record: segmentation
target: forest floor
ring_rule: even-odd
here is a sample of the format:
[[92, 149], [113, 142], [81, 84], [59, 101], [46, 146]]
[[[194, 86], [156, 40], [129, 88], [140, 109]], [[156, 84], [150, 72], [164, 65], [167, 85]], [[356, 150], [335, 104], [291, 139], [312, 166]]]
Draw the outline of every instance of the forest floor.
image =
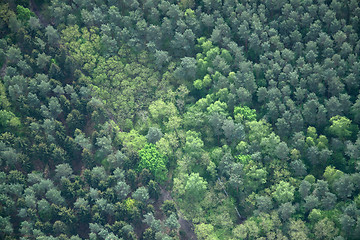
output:
[[49, 23], [42, 15], [39, 8], [36, 4], [34, 0], [30, 0], [30, 10], [35, 13], [38, 18], [40, 23], [42, 26], [46, 26], [50, 24]]
[[0, 76], [3, 77], [4, 77], [7, 66], [7, 63], [5, 62], [0, 70]]
[[[179, 215], [180, 233], [180, 239], [185, 240], [196, 240], [197, 238], [194, 232], [194, 228], [193, 224], [189, 221], [183, 218], [180, 210], [177, 206], [178, 217]], [[174, 199], [172, 197], [170, 192], [163, 188], [161, 188], [161, 195], [158, 202], [162, 205], [162, 203], [166, 200], [170, 200], [174, 201]]]

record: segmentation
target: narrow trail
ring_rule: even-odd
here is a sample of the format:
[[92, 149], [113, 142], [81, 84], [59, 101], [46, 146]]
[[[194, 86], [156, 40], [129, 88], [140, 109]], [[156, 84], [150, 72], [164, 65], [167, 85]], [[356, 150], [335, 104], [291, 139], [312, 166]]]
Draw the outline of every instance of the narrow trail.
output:
[[[180, 232], [184, 232], [184, 236], [180, 236], [180, 239], [185, 240], [196, 240], [197, 238], [195, 233], [193, 224], [189, 221], [183, 218], [182, 214], [180, 210], [177, 205], [177, 212], [178, 212], [180, 228]], [[161, 195], [159, 200], [162, 204], [165, 200], [174, 200], [171, 195], [169, 191], [168, 191], [163, 188], [161, 188]]]
[[30, 0], [30, 10], [35, 13], [38, 18], [41, 25], [45, 27], [45, 26], [49, 25], [49, 22], [44, 18], [40, 12], [40, 11], [34, 0]]
[[0, 70], [0, 77], [4, 77], [5, 75], [6, 70], [7, 66], [7, 62], [5, 62]]

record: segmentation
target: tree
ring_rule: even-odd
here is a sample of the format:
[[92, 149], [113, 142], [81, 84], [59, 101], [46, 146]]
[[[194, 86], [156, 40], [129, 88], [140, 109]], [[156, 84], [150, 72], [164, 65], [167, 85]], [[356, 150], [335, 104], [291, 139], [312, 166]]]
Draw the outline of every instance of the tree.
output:
[[184, 10], [191, 8], [192, 8], [196, 5], [195, 4], [194, 0], [181, 0], [179, 4], [180, 4], [180, 7]]
[[41, 69], [45, 69], [48, 65], [51, 58], [51, 57], [46, 55], [45, 53], [42, 53], [38, 55], [37, 60], [37, 66]]
[[16, 15], [11, 15], [9, 19], [8, 25], [9, 27], [13, 33], [17, 33], [21, 28], [21, 22], [17, 19]]
[[245, 106], [239, 106], [234, 108], [234, 115], [235, 121], [239, 122], [248, 121], [255, 121], [257, 116], [256, 114], [256, 110], [254, 109], [250, 109], [249, 107]]
[[144, 148], [139, 151], [140, 162], [139, 163], [138, 167], [138, 171], [140, 171], [145, 168], [149, 170], [154, 176], [157, 181], [163, 181], [165, 180], [167, 175], [166, 160], [164, 156], [158, 152], [154, 144], [146, 144]]
[[102, 166], [96, 166], [98, 167], [94, 167], [91, 171], [91, 182], [93, 186], [97, 186], [101, 181], [105, 181], [107, 176], [106, 173], [105, 168]]
[[343, 214], [340, 219], [340, 222], [342, 226], [343, 231], [346, 233], [352, 233], [353, 230], [355, 226], [355, 222], [357, 222], [351, 217], [346, 214]]
[[273, 208], [273, 204], [271, 198], [267, 196], [258, 196], [257, 198], [256, 196], [256, 201], [258, 209], [261, 212], [267, 213], [268, 212]]
[[58, 98], [54, 97], [51, 97], [49, 101], [49, 109], [51, 113], [54, 118], [57, 118], [60, 113], [62, 112], [61, 106], [59, 102]]
[[166, 67], [166, 64], [170, 61], [171, 57], [169, 55], [167, 51], [157, 50], [156, 50], [154, 55], [155, 59], [156, 66], [160, 69], [162, 69], [165, 64]]
[[148, 185], [148, 189], [150, 197], [154, 199], [158, 199], [158, 198], [160, 194], [160, 188], [158, 183], [152, 180], [150, 180]]
[[21, 124], [20, 120], [13, 112], [5, 110], [0, 110], [0, 127], [4, 129], [11, 128], [15, 128], [20, 126]]
[[155, 240], [155, 233], [153, 229], [149, 228], [147, 228], [144, 232], [142, 236], [142, 239]]
[[155, 127], [150, 127], [147, 136], [146, 134], [147, 140], [148, 142], [152, 144], [156, 144], [156, 142], [160, 140], [163, 135], [160, 129]]
[[324, 197], [321, 200], [321, 204], [323, 209], [326, 210], [330, 210], [334, 208], [336, 204], [337, 200], [337, 199], [336, 195], [330, 192], [326, 192]]
[[278, 210], [279, 215], [284, 222], [285, 222], [290, 218], [293, 213], [295, 213], [296, 208], [295, 206], [290, 203], [292, 202], [288, 202], [281, 204], [281, 205]]
[[290, 163], [290, 166], [293, 171], [295, 176], [303, 176], [307, 174], [305, 173], [307, 173], [305, 164], [300, 160], [295, 160]]
[[305, 202], [304, 206], [306, 211], [310, 211], [315, 208], [318, 207], [320, 203], [318, 198], [317, 197], [313, 195], [310, 195], [304, 198]]
[[27, 221], [23, 221], [22, 223], [21, 221], [20, 227], [21, 225], [20, 232], [20, 233], [24, 235], [28, 235], [32, 234], [32, 230], [34, 229], [33, 224], [31, 224], [31, 223]]
[[186, 140], [184, 148], [184, 152], [188, 154], [190, 156], [195, 158], [199, 158], [203, 150], [204, 143], [197, 132], [191, 131], [190, 130], [186, 132]]
[[360, 122], [360, 94], [359, 94], [355, 103], [353, 104], [351, 108], [351, 112], [353, 116], [354, 121], [359, 124]]
[[78, 215], [84, 221], [88, 221], [88, 219], [90, 215], [90, 206], [88, 201], [83, 198], [79, 198], [75, 201], [74, 205], [74, 209], [75, 211]]
[[283, 203], [291, 201], [294, 199], [294, 195], [295, 187], [290, 184], [289, 182], [281, 181], [275, 186], [274, 187], [274, 191], [272, 194], [276, 201], [280, 202], [278, 203]]
[[222, 128], [224, 132], [224, 134], [229, 144], [236, 145], [239, 141], [244, 139], [245, 135], [244, 129], [243, 125], [242, 125], [238, 123], [234, 123], [233, 120], [225, 119], [227, 120], [224, 120]]
[[16, 12], [17, 10], [17, 16], [19, 20], [23, 22], [27, 22], [29, 20], [31, 16], [34, 16], [34, 13], [31, 12], [30, 9], [24, 7], [20, 5], [17, 5]]
[[11, 167], [11, 168], [15, 166], [15, 164], [17, 164], [19, 157], [18, 159], [18, 155], [15, 150], [16, 149], [10, 148], [7, 149], [7, 150], [0, 152], [1, 159], [2, 158], [5, 162], [6, 166]]
[[68, 229], [65, 223], [61, 221], [57, 220], [59, 221], [55, 221], [53, 225], [53, 230], [56, 235], [65, 234], [69, 233], [68, 232]]
[[61, 164], [57, 165], [55, 170], [56, 174], [55, 177], [59, 179], [64, 178], [62, 177], [67, 178], [68, 178], [72, 176], [73, 172], [73, 171], [69, 164], [67, 163], [63, 163], [65, 164]]
[[116, 151], [116, 152], [109, 155], [107, 159], [108, 164], [109, 162], [110, 169], [116, 169], [122, 166], [128, 161], [129, 161], [128, 157], [123, 153], [119, 150]]
[[146, 169], [144, 169], [140, 172], [139, 177], [140, 181], [144, 186], [148, 184], [149, 182], [153, 177], [148, 169], [144, 168]]
[[338, 137], [343, 140], [350, 136], [351, 134], [350, 128], [351, 122], [351, 120], [343, 116], [342, 116], [336, 115], [338, 116], [335, 116], [330, 119], [331, 125], [329, 128], [329, 132], [334, 135]]
[[355, 188], [353, 183], [351, 180], [351, 176], [350, 176], [346, 174], [342, 176], [334, 183], [334, 184], [336, 192], [339, 198], [344, 199], [350, 198], [352, 195]]
[[112, 142], [110, 138], [106, 136], [102, 136], [104, 137], [98, 137], [96, 140], [96, 144], [100, 149], [100, 153], [101, 151], [102, 156], [106, 156], [110, 154], [112, 150]]
[[276, 146], [275, 150], [275, 154], [279, 159], [283, 161], [287, 161], [289, 158], [289, 149], [286, 143], [285, 142], [281, 142]]
[[40, 26], [40, 22], [38, 18], [33, 16], [30, 16], [29, 21], [29, 25], [32, 30], [36, 30], [40, 28], [41, 24]]
[[162, 211], [164, 212], [167, 217], [168, 217], [173, 214], [177, 215], [177, 211], [175, 202], [172, 200], [165, 200], [161, 207]]
[[18, 48], [14, 47], [10, 47], [7, 51], [7, 60], [8, 60], [10, 64], [14, 64], [15, 65], [22, 59], [21, 50]]
[[255, 221], [251, 219], [250, 221], [250, 219], [241, 224], [239, 224], [233, 231], [234, 236], [239, 239], [254, 239], [258, 238], [261, 230]]
[[223, 131], [222, 127], [225, 119], [223, 118], [225, 117], [217, 112], [214, 112], [210, 114], [208, 118], [208, 121], [214, 132], [214, 135], [218, 137], [219, 138]]
[[147, 189], [145, 187], [141, 187], [137, 189], [132, 195], [133, 198], [138, 201], [144, 203], [146, 203], [149, 198], [149, 194]]
[[117, 195], [117, 197], [119, 200], [123, 200], [130, 192], [130, 186], [125, 183], [126, 182], [120, 181], [115, 185], [114, 189]]
[[185, 57], [181, 59], [181, 63], [180, 66], [178, 66], [174, 72], [175, 77], [181, 80], [195, 80], [196, 72], [197, 69], [196, 66], [197, 61], [193, 58], [189, 57]]
[[195, 232], [199, 240], [216, 240], [218, 239], [215, 234], [214, 231], [214, 226], [210, 224], [209, 224], [202, 223], [195, 226]]
[[41, 199], [37, 204], [38, 211], [40, 218], [44, 221], [50, 221], [52, 218], [52, 213], [50, 205], [47, 200], [43, 199]]
[[46, 198], [51, 202], [57, 205], [63, 205], [65, 202], [64, 198], [61, 196], [61, 192], [59, 190], [52, 188], [54, 189], [49, 189], [46, 194]]
[[170, 230], [176, 230], [180, 228], [180, 223], [179, 225], [178, 219], [176, 213], [173, 213], [166, 219], [165, 224]]
[[153, 214], [154, 213], [148, 213], [144, 216], [144, 220], [143, 221], [154, 230], [157, 232], [161, 231], [162, 228], [161, 221], [156, 219], [155, 218]]
[[10, 217], [4, 217], [0, 216], [0, 236], [4, 236], [5, 237], [7, 235], [11, 235], [13, 232], [13, 228], [11, 223], [10, 222]]
[[172, 47], [176, 50], [174, 51], [176, 56], [184, 56], [184, 53], [191, 53], [195, 44], [195, 35], [192, 31], [191, 29], [186, 29], [183, 34], [179, 33], [180, 32], [175, 32], [174, 38], [171, 43]]
[[207, 188], [207, 182], [201, 177], [200, 177], [198, 173], [191, 173], [187, 178], [185, 186], [185, 197], [192, 203], [194, 203], [198, 202], [203, 199], [205, 193]]
[[56, 29], [55, 29], [50, 25], [48, 25], [45, 30], [46, 31], [45, 34], [47, 37], [48, 43], [53, 46], [57, 44], [60, 38], [60, 37]]
[[293, 239], [301, 239], [305, 240], [309, 239], [308, 236], [308, 229], [303, 221], [299, 219], [300, 220], [290, 220], [289, 229], [289, 234], [292, 240]]
[[344, 110], [338, 98], [334, 96], [328, 100], [327, 99], [325, 104], [327, 111], [329, 119], [337, 115], [342, 115]]
[[149, 107], [149, 111], [151, 115], [153, 120], [157, 123], [162, 124], [172, 116], [173, 116], [177, 114], [177, 110], [174, 104], [170, 102], [165, 102], [162, 100], [159, 100], [152, 102]]

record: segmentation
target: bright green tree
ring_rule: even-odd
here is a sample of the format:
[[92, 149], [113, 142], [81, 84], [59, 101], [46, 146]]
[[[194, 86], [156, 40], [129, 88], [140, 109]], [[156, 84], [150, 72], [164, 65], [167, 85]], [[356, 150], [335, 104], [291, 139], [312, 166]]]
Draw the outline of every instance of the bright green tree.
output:
[[332, 124], [329, 128], [330, 133], [338, 137], [343, 140], [351, 135], [350, 127], [351, 123], [351, 120], [343, 116], [340, 116], [338, 115], [331, 118], [330, 121]]
[[295, 187], [293, 186], [288, 182], [281, 181], [275, 186], [274, 187], [275, 191], [272, 194], [275, 199], [276, 200], [280, 203], [283, 203], [291, 201], [294, 199], [294, 195]]
[[167, 174], [166, 161], [165, 157], [161, 154], [159, 152], [156, 148], [156, 146], [152, 144], [146, 144], [144, 148], [139, 151], [140, 161], [138, 168], [139, 172], [140, 171], [146, 168], [147, 169], [154, 175], [156, 180], [159, 181], [164, 181], [166, 178]]

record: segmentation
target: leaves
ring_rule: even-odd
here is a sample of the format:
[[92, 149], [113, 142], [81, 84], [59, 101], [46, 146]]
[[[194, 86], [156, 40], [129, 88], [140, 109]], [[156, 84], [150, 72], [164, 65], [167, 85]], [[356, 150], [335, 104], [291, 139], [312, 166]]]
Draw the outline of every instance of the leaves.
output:
[[166, 180], [167, 172], [166, 164], [166, 160], [164, 156], [159, 153], [154, 144], [146, 144], [139, 152], [140, 161], [138, 167], [138, 171], [140, 171], [145, 168], [149, 170], [155, 177], [156, 181], [162, 182]]

